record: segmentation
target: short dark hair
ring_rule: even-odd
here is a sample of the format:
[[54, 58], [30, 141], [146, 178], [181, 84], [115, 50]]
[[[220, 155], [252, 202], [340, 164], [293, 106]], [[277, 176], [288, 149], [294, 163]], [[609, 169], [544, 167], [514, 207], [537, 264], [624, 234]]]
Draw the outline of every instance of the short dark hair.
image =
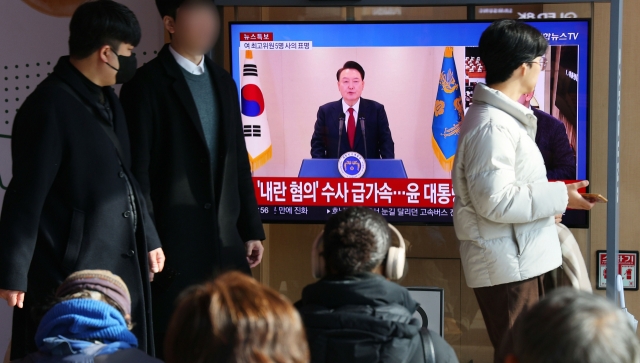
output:
[[571, 288], [561, 288], [554, 291], [518, 318], [513, 329], [513, 337], [512, 352], [520, 363], [558, 362], [569, 363], [635, 363], [640, 362], [640, 347], [635, 333], [623, 311], [605, 298]]
[[110, 45], [116, 52], [121, 43], [126, 43], [137, 47], [141, 38], [141, 29], [135, 14], [126, 6], [111, 0], [98, 0], [87, 2], [79, 6], [72, 16], [69, 27], [70, 34], [68, 42], [70, 56], [80, 59], [87, 57], [105, 45]]
[[514, 71], [524, 63], [531, 62], [536, 58], [544, 55], [548, 47], [548, 42], [540, 32], [535, 28], [520, 21], [508, 19], [494, 21], [482, 34], [479, 43], [479, 54], [485, 66], [486, 72], [486, 84], [491, 85], [507, 81], [512, 75]]
[[347, 69], [352, 69], [358, 71], [360, 74], [363, 81], [365, 77], [365, 72], [362, 66], [358, 63], [354, 61], [348, 61], [344, 63], [343, 67], [338, 70], [336, 76], [338, 81], [340, 80], [340, 76], [343, 71]]
[[391, 244], [391, 231], [386, 220], [379, 214], [368, 208], [358, 207], [352, 207], [339, 212], [332, 216], [325, 225], [323, 236], [323, 256], [326, 264], [327, 272], [341, 276], [347, 276], [362, 272], [370, 272], [384, 261]]
[[184, 5], [198, 4], [197, 3], [214, 5], [214, 0], [155, 0], [156, 6], [160, 14], [161, 18], [168, 16], [175, 20], [178, 8]]

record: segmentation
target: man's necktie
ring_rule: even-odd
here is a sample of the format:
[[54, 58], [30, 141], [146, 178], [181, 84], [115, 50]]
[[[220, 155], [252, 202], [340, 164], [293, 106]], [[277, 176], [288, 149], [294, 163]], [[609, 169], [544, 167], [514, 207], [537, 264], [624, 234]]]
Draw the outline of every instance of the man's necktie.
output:
[[348, 109], [349, 115], [347, 129], [348, 136], [351, 149], [352, 149], [353, 151], [356, 128], [356, 124], [354, 116], [354, 111], [353, 107]]

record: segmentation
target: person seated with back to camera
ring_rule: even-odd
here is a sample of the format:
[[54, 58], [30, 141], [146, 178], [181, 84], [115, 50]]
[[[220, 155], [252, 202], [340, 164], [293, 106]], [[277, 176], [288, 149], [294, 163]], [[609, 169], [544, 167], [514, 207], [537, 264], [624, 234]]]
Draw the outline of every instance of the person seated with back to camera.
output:
[[138, 341], [135, 335], [130, 331], [133, 326], [131, 314], [131, 298], [127, 286], [120, 277], [106, 270], [82, 270], [72, 274], [60, 285], [55, 294], [54, 305], [45, 313], [40, 321], [35, 338], [38, 351], [14, 362], [19, 363], [51, 363], [62, 362], [91, 363], [127, 362], [146, 363], [162, 362], [138, 349]]
[[553, 291], [517, 319], [511, 334], [504, 339], [502, 348], [506, 363], [640, 363], [640, 343], [624, 311], [603, 297], [571, 288], [564, 287]]
[[[419, 305], [405, 288], [387, 279], [401, 279], [405, 269], [405, 253], [404, 242], [398, 232], [399, 247], [391, 247], [392, 231], [397, 232], [381, 215], [367, 208], [356, 207], [346, 209], [332, 216], [314, 243], [312, 254], [313, 275], [320, 280], [304, 288], [301, 300], [295, 304], [303, 319], [313, 363], [359, 363], [394, 362], [419, 363], [427, 361], [426, 352], [422, 334], [427, 334], [427, 330], [421, 330], [421, 324], [413, 315]], [[456, 355], [450, 346], [437, 334], [431, 334], [436, 363], [458, 363]]]
[[260, 283], [243, 273], [232, 271], [224, 274], [211, 281], [190, 287], [182, 293], [175, 311], [170, 321], [164, 345], [166, 363], [309, 363], [309, 354], [304, 330], [299, 314], [290, 302], [276, 291]]

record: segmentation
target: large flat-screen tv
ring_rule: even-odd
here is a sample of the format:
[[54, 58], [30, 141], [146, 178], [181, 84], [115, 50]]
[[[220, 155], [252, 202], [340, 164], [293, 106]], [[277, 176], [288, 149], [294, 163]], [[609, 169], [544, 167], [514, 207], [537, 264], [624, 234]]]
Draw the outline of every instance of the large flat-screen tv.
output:
[[[256, 195], [263, 222], [323, 222], [338, 211], [349, 206], [365, 206], [373, 208], [394, 223], [425, 224], [451, 224], [455, 192], [451, 185], [451, 170], [456, 148], [460, 123], [473, 99], [474, 85], [485, 80], [485, 69], [477, 47], [480, 35], [491, 22], [231, 22], [229, 36], [232, 75], [237, 84], [245, 139], [251, 164]], [[543, 33], [550, 45], [546, 57], [548, 63], [529, 102], [529, 106], [552, 115], [550, 121], [538, 127], [539, 144], [552, 180], [582, 180], [588, 178], [589, 20], [529, 21]], [[342, 102], [340, 87], [359, 87], [355, 84], [340, 85], [335, 74], [348, 61], [356, 61], [365, 71], [360, 102]], [[588, 227], [588, 212], [568, 211], [562, 220], [571, 227]]]

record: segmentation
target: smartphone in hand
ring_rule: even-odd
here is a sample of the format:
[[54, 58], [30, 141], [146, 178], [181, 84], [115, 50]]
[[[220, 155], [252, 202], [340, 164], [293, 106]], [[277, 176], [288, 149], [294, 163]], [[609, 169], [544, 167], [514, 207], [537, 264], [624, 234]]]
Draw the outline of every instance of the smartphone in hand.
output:
[[605, 197], [599, 194], [595, 193], [580, 193], [583, 198], [592, 203], [607, 203], [608, 201]]

